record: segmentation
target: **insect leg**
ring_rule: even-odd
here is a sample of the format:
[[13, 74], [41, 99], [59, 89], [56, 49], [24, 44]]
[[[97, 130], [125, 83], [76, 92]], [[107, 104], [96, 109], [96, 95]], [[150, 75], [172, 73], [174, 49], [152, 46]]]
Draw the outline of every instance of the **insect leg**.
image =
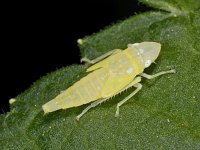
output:
[[81, 58], [81, 62], [85, 62], [90, 64], [94, 64], [98, 62], [111, 55], [115, 54], [119, 52], [121, 52], [121, 50], [120, 49], [116, 49], [111, 51], [110, 51], [92, 60], [91, 60], [86, 57]]
[[165, 74], [172, 73], [176, 73], [176, 70], [174, 69], [166, 71], [162, 71], [153, 75], [149, 75], [145, 73], [143, 73], [139, 74], [143, 77], [148, 78], [146, 79], [151, 79], [159, 76]]
[[92, 103], [81, 112], [81, 114], [79, 114], [76, 118], [76, 119], [78, 122], [80, 118], [90, 109], [105, 101], [110, 98], [104, 98], [106, 99], [101, 99], [96, 101]]
[[134, 84], [133, 86], [137, 88], [135, 91], [134, 91], [124, 99], [117, 104], [117, 109], [115, 115], [115, 117], [118, 117], [119, 115], [119, 107], [125, 103], [127, 101], [139, 91], [141, 90], [142, 86], [142, 84], [138, 83]]

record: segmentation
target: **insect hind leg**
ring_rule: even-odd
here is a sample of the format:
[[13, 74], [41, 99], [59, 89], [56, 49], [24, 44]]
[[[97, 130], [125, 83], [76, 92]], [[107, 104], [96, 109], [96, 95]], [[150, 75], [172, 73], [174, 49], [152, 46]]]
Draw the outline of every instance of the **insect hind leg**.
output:
[[122, 105], [132, 97], [138, 92], [142, 89], [142, 84], [138, 83], [135, 83], [137, 84], [132, 85], [138, 89], [135, 90], [129, 95], [124, 99], [117, 104], [117, 109], [115, 115], [115, 117], [118, 117], [119, 115], [119, 107]]
[[95, 107], [105, 101], [109, 99], [110, 98], [104, 98], [106, 99], [101, 99], [96, 101], [92, 103], [81, 112], [81, 114], [79, 114], [76, 118], [76, 119], [78, 122], [80, 118], [89, 110], [94, 107]]
[[134, 95], [141, 89], [142, 85], [139, 83], [137, 83], [141, 81], [141, 77], [139, 77], [141, 76], [137, 77], [128, 85], [117, 93], [109, 97], [107, 97], [103, 99], [98, 100], [92, 103], [81, 112], [81, 114], [79, 114], [76, 118], [76, 119], [78, 122], [80, 118], [88, 111], [92, 108], [95, 107], [103, 102], [104, 102], [109, 99], [113, 96], [116, 95], [121, 92], [133, 86], [135, 87], [139, 87], [136, 90], [123, 100], [122, 101], [118, 103], [117, 108], [116, 114], [118, 115], [114, 115], [117, 117], [119, 114], [119, 107]]

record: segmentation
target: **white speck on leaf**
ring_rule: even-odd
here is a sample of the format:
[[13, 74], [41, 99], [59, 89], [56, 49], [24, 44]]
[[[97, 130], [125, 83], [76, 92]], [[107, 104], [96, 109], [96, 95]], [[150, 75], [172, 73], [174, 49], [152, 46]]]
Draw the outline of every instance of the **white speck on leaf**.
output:
[[17, 99], [12, 98], [9, 100], [9, 104], [13, 104], [16, 100]]

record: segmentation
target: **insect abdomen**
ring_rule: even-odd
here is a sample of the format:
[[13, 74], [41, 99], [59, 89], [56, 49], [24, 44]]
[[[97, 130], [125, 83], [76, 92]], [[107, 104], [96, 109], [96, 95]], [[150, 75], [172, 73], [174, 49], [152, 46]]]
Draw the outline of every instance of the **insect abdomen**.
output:
[[94, 101], [100, 98], [101, 98], [101, 93], [100, 93], [107, 75], [106, 70], [102, 68], [97, 70], [96, 70], [80, 80], [66, 90], [60, 94], [55, 98], [42, 106], [45, 113], [52, 112], [60, 109], [64, 109], [78, 106]]

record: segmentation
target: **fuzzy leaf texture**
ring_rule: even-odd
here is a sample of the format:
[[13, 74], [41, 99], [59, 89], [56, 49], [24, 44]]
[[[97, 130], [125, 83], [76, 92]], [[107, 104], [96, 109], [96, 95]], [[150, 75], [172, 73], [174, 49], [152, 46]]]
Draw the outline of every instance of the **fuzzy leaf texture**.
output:
[[93, 59], [107, 52], [116, 48], [125, 49], [128, 43], [134, 43], [146, 41], [156, 41], [162, 44], [161, 54], [154, 64], [144, 71], [149, 74], [154, 74], [161, 71], [175, 68], [177, 73], [162, 76], [151, 80], [143, 79], [141, 83], [143, 84], [143, 89], [120, 108], [120, 117], [114, 118], [117, 103], [134, 90], [133, 88], [92, 109], [81, 118], [79, 123], [75, 121], [75, 117], [89, 104], [78, 107], [57, 111], [44, 116], [41, 106], [59, 94], [62, 90], [66, 89], [85, 75], [86, 65], [75, 65], [60, 69], [47, 75], [36, 82], [27, 90], [15, 98], [17, 100], [11, 106], [11, 112], [0, 116], [0, 150], [23, 149], [96, 149], [180, 149], [190, 149], [195, 150], [200, 149], [200, 43], [200, 0], [141, 0], [139, 1], [157, 9], [154, 11], [148, 12], [133, 16], [123, 21], [108, 27], [98, 33], [83, 38], [80, 47], [81, 55]]

